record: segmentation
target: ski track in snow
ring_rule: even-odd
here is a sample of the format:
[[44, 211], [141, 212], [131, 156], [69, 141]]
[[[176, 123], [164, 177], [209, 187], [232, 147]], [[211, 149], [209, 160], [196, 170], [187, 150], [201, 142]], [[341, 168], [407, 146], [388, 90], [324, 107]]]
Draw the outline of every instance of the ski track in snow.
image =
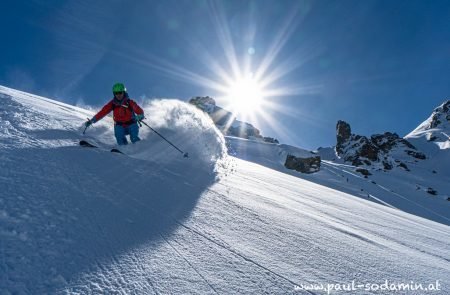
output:
[[[179, 122], [164, 119], [173, 115], [186, 124], [191, 110], [176, 102], [161, 101], [146, 107], [160, 110], [152, 124], [161, 128], [175, 141], [187, 146], [192, 157], [187, 160], [161, 143], [149, 132], [143, 134], [144, 142], [126, 148], [127, 156], [77, 146], [81, 123], [93, 113], [74, 107], [1, 87], [5, 103], [0, 110], [0, 185], [0, 294], [324, 294], [324, 292], [295, 290], [296, 285], [311, 283], [384, 283], [385, 279], [406, 284], [412, 280], [426, 284], [439, 280], [446, 293], [449, 289], [450, 233], [447, 226], [428, 220], [333, 189], [343, 187], [346, 181], [337, 182], [343, 173], [349, 173], [352, 182], [360, 181], [362, 187], [373, 184], [343, 167], [328, 165], [321, 174], [326, 187], [314, 176], [303, 179], [222, 154], [224, 141], [206, 119], [195, 113], [195, 119], [181, 138], [176, 136]], [[92, 130], [91, 136], [104, 146], [112, 145], [113, 138], [107, 118]], [[355, 187], [343, 190], [358, 195]], [[360, 290], [359, 294], [381, 294]], [[278, 165], [278, 160], [272, 159], [269, 165]], [[410, 291], [396, 294], [423, 294]]]

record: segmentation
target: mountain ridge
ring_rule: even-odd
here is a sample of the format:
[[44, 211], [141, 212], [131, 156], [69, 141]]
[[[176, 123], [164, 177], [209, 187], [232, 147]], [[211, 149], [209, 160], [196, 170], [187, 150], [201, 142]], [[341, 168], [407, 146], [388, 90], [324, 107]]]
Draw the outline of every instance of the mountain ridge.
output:
[[[450, 149], [445, 149], [445, 143], [439, 142], [424, 141], [423, 137], [416, 138], [409, 135], [402, 138], [395, 133], [389, 132], [367, 136], [352, 134], [350, 125], [344, 121], [338, 121], [336, 128], [336, 146], [309, 151], [297, 147], [285, 145], [279, 143], [265, 142], [264, 137], [257, 131], [258, 136], [245, 136], [249, 133], [232, 134], [238, 138], [234, 139], [227, 135], [226, 122], [239, 125], [242, 130], [248, 126], [257, 130], [252, 124], [235, 121], [232, 113], [217, 106], [213, 98], [209, 97], [193, 97], [190, 102], [210, 116], [227, 139], [229, 151], [236, 156], [288, 174], [331, 186], [338, 180], [332, 180], [328, 173], [346, 181], [341, 187], [342, 190], [364, 198], [387, 205], [428, 218], [449, 224], [450, 215], [444, 211], [450, 209], [450, 175], [447, 168], [450, 163]], [[447, 118], [448, 102], [444, 102], [441, 106], [436, 108], [429, 119], [425, 120], [421, 125], [429, 125], [428, 121], [438, 117], [442, 121], [442, 117]], [[411, 200], [411, 204], [415, 209], [396, 200], [396, 198]], [[360, 182], [356, 177], [362, 177], [364, 182]], [[442, 132], [442, 129], [432, 129], [436, 132]], [[431, 216], [424, 211], [430, 210]], [[251, 146], [257, 143], [258, 148]], [[276, 164], [272, 159], [277, 158]], [[226, 117], [219, 117], [225, 113]], [[239, 140], [240, 136], [246, 140]], [[316, 175], [306, 176], [311, 173]], [[439, 213], [435, 214], [436, 209]]]

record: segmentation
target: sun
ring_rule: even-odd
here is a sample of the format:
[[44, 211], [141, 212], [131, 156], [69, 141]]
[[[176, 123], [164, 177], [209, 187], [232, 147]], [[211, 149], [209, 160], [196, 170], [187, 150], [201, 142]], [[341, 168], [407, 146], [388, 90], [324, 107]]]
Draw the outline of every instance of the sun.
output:
[[244, 116], [252, 114], [258, 112], [263, 106], [265, 97], [264, 90], [255, 78], [250, 75], [243, 78], [237, 79], [228, 85], [225, 98], [228, 103], [229, 107], [233, 110], [234, 113]]
[[[234, 124], [238, 120], [254, 126], [263, 126], [289, 139], [293, 135], [286, 133], [291, 129], [279, 119], [279, 115], [300, 118], [304, 120], [318, 120], [300, 106], [293, 109], [288, 104], [294, 97], [299, 99], [304, 95], [309, 96], [322, 93], [323, 84], [317, 84], [309, 78], [299, 82], [297, 77], [288, 77], [292, 73], [299, 74], [299, 69], [316, 57], [320, 57], [323, 53], [321, 44], [301, 42], [300, 46], [286, 48], [296, 30], [306, 15], [304, 1], [299, 1], [292, 7], [272, 36], [272, 40], [268, 39], [260, 40], [256, 37], [264, 34], [258, 34], [258, 23], [249, 17], [248, 27], [240, 27], [233, 22], [233, 28], [228, 22], [229, 18], [221, 1], [208, 1], [208, 14], [211, 18], [212, 30], [217, 38], [217, 46], [212, 46], [203, 42], [203, 36], [198, 40], [190, 38], [189, 48], [195, 51], [195, 56], [201, 63], [202, 73], [185, 67], [159, 56], [154, 55], [145, 50], [126, 45], [128, 50], [121, 50], [114, 53], [141, 65], [160, 71], [172, 79], [203, 87], [199, 89], [206, 95], [212, 95], [217, 103], [217, 108], [214, 114], [221, 121], [226, 119], [225, 127], [247, 126], [244, 124]], [[218, 51], [210, 51], [211, 48], [218, 48]], [[239, 42], [234, 42], [237, 35]], [[241, 32], [235, 36], [234, 32]], [[307, 76], [305, 72], [301, 75]], [[289, 99], [284, 103], [285, 98]], [[204, 48], [200, 44], [205, 44]]]

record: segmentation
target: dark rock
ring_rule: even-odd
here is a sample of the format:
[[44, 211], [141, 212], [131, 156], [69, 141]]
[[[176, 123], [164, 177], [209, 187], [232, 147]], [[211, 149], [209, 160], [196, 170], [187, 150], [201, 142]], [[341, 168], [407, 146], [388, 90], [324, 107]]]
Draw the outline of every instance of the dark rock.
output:
[[402, 162], [399, 164], [398, 163], [398, 167], [400, 167], [407, 171], [410, 171], [406, 164]]
[[229, 135], [243, 138], [248, 139], [251, 137], [262, 138], [261, 134], [260, 136], [260, 131], [252, 125], [247, 123], [246, 123], [244, 128], [241, 127], [243, 126], [235, 127], [229, 127], [226, 131], [226, 135]]
[[450, 109], [450, 100], [447, 100], [442, 106], [443, 112], [448, 113]]
[[402, 138], [401, 137], [398, 141], [398, 142], [407, 146], [408, 148], [416, 150], [417, 148], [413, 145], [407, 140]]
[[292, 170], [295, 170], [302, 173], [312, 173], [317, 172], [320, 170], [321, 160], [320, 156], [317, 156], [306, 158], [297, 157], [292, 155], [287, 155], [285, 163], [285, 167]]
[[426, 155], [420, 152], [413, 151], [409, 150], [406, 150], [406, 153], [411, 156], [418, 159], [422, 159], [422, 160], [426, 159]]
[[[221, 130], [224, 135], [234, 136], [248, 139], [252, 137], [260, 138], [264, 140], [260, 133], [260, 131], [251, 124], [243, 122], [236, 120], [235, 115], [232, 113], [222, 108], [217, 106], [215, 100], [209, 96], [203, 97], [197, 96], [199, 97], [194, 97], [189, 100], [189, 103], [195, 106], [203, 111], [208, 114], [217, 127]], [[267, 140], [271, 140], [275, 143], [278, 143], [278, 140], [271, 138], [267, 138]]]
[[377, 161], [378, 159], [378, 157], [379, 149], [373, 144], [365, 137], [363, 137], [362, 144], [360, 149], [359, 156], [364, 157], [370, 159], [368, 160]]
[[450, 109], [450, 100], [448, 100], [440, 106], [434, 110], [430, 124], [429, 128], [435, 128], [443, 122], [441, 120], [447, 119], [445, 120], [449, 121], [450, 115], [449, 113]]
[[279, 144], [279, 141], [277, 139], [270, 137], [263, 137], [263, 140], [266, 142], [270, 143]]
[[434, 141], [438, 138], [436, 136], [432, 135], [428, 138], [428, 141]]
[[389, 152], [393, 147], [399, 144], [402, 144], [406, 146], [411, 149], [417, 149], [410, 142], [405, 139], [399, 137], [398, 134], [389, 132], [385, 132], [384, 134], [380, 134], [372, 135], [371, 138], [372, 142], [380, 149], [385, 152]]
[[385, 170], [391, 170], [393, 167], [389, 162], [385, 161], [382, 162], [382, 163]]
[[198, 97], [194, 97], [189, 100], [189, 103], [195, 106], [204, 111], [209, 113], [209, 112], [213, 111], [216, 106], [216, 103], [214, 99], [208, 96], [204, 97], [196, 96]]
[[437, 195], [437, 191], [430, 187], [427, 189], [427, 193], [431, 194], [432, 195]]
[[432, 117], [432, 119], [430, 123], [430, 128], [436, 128], [440, 123], [441, 125], [441, 120], [440, 122], [439, 117], [440, 117], [438, 113], [435, 113]]
[[399, 139], [399, 136], [395, 133], [386, 132], [383, 134], [376, 134], [371, 136], [371, 139], [374, 144], [380, 149], [385, 152], [387, 152], [396, 144]]
[[359, 158], [355, 158], [353, 159], [350, 157], [345, 160], [348, 161], [352, 162], [352, 165], [355, 166], [359, 166], [363, 165], [363, 163]]
[[336, 149], [338, 153], [338, 154], [343, 152], [343, 147], [351, 137], [351, 128], [349, 124], [347, 122], [339, 120], [337, 123], [336, 127], [337, 141]]
[[[377, 163], [381, 163], [385, 170], [390, 170], [394, 167], [393, 163], [395, 160], [391, 152], [395, 148], [407, 148], [405, 150], [408, 155], [417, 159], [424, 159], [426, 158], [425, 154], [418, 152], [415, 146], [411, 144], [408, 140], [401, 138], [398, 134], [390, 132], [386, 132], [382, 134], [374, 134], [369, 138], [361, 135], [351, 134], [351, 128], [349, 124], [340, 120], [337, 124], [336, 128], [337, 132], [337, 137], [336, 152], [339, 157], [355, 166], [360, 166], [364, 165], [368, 166]], [[400, 166], [406, 170], [410, 170], [404, 164]], [[402, 161], [397, 160], [396, 163], [400, 163]]]
[[215, 100], [209, 96], [203, 97], [198, 96], [190, 99], [189, 103], [195, 106], [208, 114], [216, 125], [224, 126], [231, 125], [234, 121], [234, 115], [230, 112], [223, 109], [217, 106]]
[[367, 169], [359, 168], [358, 167], [355, 171], [365, 176], [367, 176], [372, 175]]

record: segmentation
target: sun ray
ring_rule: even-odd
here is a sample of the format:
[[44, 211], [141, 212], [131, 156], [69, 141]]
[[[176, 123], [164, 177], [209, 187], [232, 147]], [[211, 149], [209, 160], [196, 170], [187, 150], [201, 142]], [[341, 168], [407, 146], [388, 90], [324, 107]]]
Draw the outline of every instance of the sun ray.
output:
[[114, 52], [115, 54], [141, 65], [142, 65], [158, 70], [172, 78], [177, 78], [182, 81], [188, 81], [192, 83], [207, 87], [215, 90], [223, 92], [227, 90], [226, 86], [222, 83], [196, 73], [181, 67], [163, 59], [155, 56], [147, 52], [145, 52], [135, 49], [130, 48], [127, 52], [131, 52], [133, 54], [127, 54], [118, 51]]
[[[287, 107], [286, 100], [320, 94], [323, 85], [311, 83], [308, 78], [290, 85], [285, 78], [291, 73], [319, 54], [321, 50], [317, 43], [310, 43], [309, 47], [302, 46], [292, 51], [289, 56], [281, 58], [281, 53], [305, 15], [305, 10], [302, 2], [292, 9], [286, 17], [273, 39], [266, 53], [261, 55], [262, 60], [254, 58], [254, 40], [257, 28], [256, 24], [250, 17], [247, 29], [241, 29], [249, 37], [245, 40], [252, 50], [244, 52], [238, 56], [224, 8], [223, 3], [212, 1], [207, 5], [214, 31], [223, 54], [212, 53], [209, 48], [200, 46], [201, 42], [195, 42], [192, 38], [186, 39], [186, 46], [193, 52], [202, 52], [194, 57], [207, 68], [207, 72], [199, 73], [147, 52], [130, 47], [117, 53], [141, 65], [155, 69], [172, 78], [202, 86], [214, 92], [213, 95], [219, 105], [230, 111], [232, 115], [227, 114], [228, 121], [224, 125], [225, 130], [231, 127], [236, 119], [250, 123], [256, 127], [261, 123], [282, 138], [289, 138], [288, 128], [275, 118], [282, 116], [300, 119], [311, 124], [320, 120], [300, 108], [293, 109]], [[256, 60], [260, 61], [256, 65], [252, 64]]]
[[287, 130], [292, 130], [291, 126], [289, 127], [284, 124], [279, 120], [275, 120], [273, 116], [269, 114], [263, 115], [266, 113], [262, 113], [264, 114], [258, 116], [258, 122], [257, 120], [258, 126], [263, 125], [268, 127], [263, 130], [265, 134], [267, 132], [270, 134], [275, 134], [278, 139], [280, 139], [284, 140], [291, 137], [292, 133]]
[[321, 85], [311, 85], [307, 86], [289, 86], [267, 89], [265, 92], [265, 96], [268, 97], [281, 97], [285, 96], [302, 95], [311, 95], [316, 94], [320, 92], [323, 86]]
[[205, 47], [201, 56], [200, 61], [205, 65], [209, 67], [213, 73], [214, 73], [218, 76], [219, 80], [223, 81], [225, 85], [229, 85], [233, 82], [232, 78], [226, 70], [217, 60], [217, 58], [215, 58], [210, 54], [206, 48]]
[[318, 56], [322, 51], [321, 47], [317, 46], [312, 46], [306, 53], [304, 49], [296, 51], [287, 58], [277, 64], [276, 67], [263, 77], [262, 76], [260, 82], [263, 88], [274, 83], [300, 67], [307, 62]]
[[214, 27], [217, 33], [218, 38], [221, 45], [227, 58], [228, 62], [231, 67], [234, 76], [237, 77], [241, 76], [241, 72], [239, 66], [234, 46], [234, 42], [232, 40], [230, 30], [224, 14], [224, 10], [220, 2], [212, 1], [208, 2], [209, 6], [210, 14], [213, 18]]
[[299, 5], [298, 5], [293, 9], [291, 10], [278, 34], [275, 35], [275, 39], [272, 44], [260, 65], [255, 74], [255, 78], [259, 79], [265, 75], [265, 74], [289, 39], [297, 27], [300, 20], [298, 17]]

